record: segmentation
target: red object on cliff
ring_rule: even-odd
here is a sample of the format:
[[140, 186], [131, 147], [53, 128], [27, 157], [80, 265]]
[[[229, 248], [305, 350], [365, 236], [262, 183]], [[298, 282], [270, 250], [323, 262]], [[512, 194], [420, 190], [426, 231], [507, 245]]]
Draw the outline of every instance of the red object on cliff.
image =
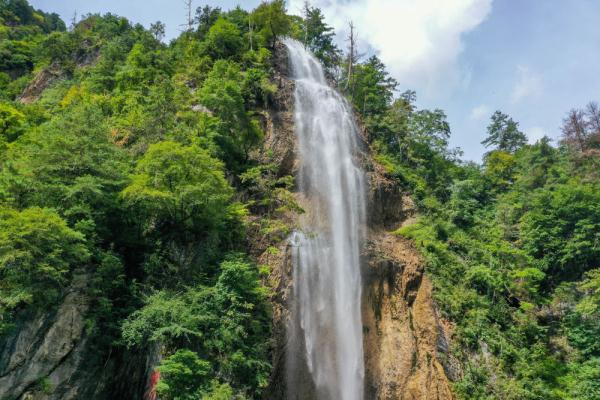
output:
[[160, 379], [160, 372], [159, 370], [155, 370], [152, 374], [150, 378], [150, 386], [144, 397], [144, 400], [155, 400], [157, 399], [156, 386]]

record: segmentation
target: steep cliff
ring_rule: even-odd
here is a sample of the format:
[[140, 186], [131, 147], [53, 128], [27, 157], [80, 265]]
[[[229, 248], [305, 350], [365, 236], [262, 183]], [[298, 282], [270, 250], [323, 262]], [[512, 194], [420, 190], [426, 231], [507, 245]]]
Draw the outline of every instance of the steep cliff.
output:
[[[366, 371], [366, 399], [453, 399], [448, 376], [455, 377], [456, 373], [448, 349], [448, 339], [432, 298], [432, 287], [424, 272], [424, 262], [412, 243], [391, 233], [403, 224], [409, 222], [416, 212], [410, 199], [402, 189], [386, 176], [366, 151], [363, 155], [363, 164], [369, 172], [369, 235], [364, 254], [363, 287], [363, 325]], [[270, 266], [268, 283], [272, 290], [273, 316], [274, 325], [273, 372], [270, 385], [265, 395], [266, 399], [289, 399], [308, 400], [314, 398], [314, 386], [302, 355], [302, 343], [297, 343], [286, 336], [286, 328], [290, 322], [290, 297], [292, 273], [291, 247], [285, 238], [275, 243], [264, 243], [254, 249], [259, 263]], [[292, 125], [293, 85], [287, 77], [287, 65], [284, 48], [279, 48], [277, 53], [279, 70], [277, 78], [279, 89], [273, 108], [266, 121], [268, 128], [264, 151], [279, 160], [280, 174], [294, 174], [297, 163], [296, 141]], [[291, 379], [306, 388], [302, 397], [285, 389]], [[297, 220], [288, 213], [283, 221], [292, 230]], [[297, 201], [302, 204], [303, 200], [297, 193]]]
[[21, 315], [12, 333], [2, 338], [0, 345], [0, 399], [45, 400], [96, 399], [141, 399], [147, 390], [149, 376], [156, 364], [159, 353], [157, 348], [151, 348], [144, 352], [138, 353], [125, 351], [105, 353], [86, 330], [86, 320], [89, 307], [89, 290], [90, 274], [80, 271], [74, 278], [57, 308], [53, 310], [41, 310]]
[[373, 232], [370, 236], [366, 251], [365, 291], [363, 299], [363, 315], [366, 369], [367, 373], [367, 398], [380, 399], [451, 399], [452, 395], [444, 364], [448, 359], [448, 343], [433, 301], [431, 284], [423, 271], [423, 262], [419, 254], [410, 242], [387, 232]]

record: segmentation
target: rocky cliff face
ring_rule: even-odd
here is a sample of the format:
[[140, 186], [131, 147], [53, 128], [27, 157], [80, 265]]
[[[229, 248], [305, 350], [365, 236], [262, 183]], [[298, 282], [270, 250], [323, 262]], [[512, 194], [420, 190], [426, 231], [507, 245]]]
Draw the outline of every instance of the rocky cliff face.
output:
[[91, 275], [80, 271], [74, 278], [62, 301], [54, 311], [39, 310], [31, 314], [22, 315], [12, 333], [2, 338], [0, 342], [0, 400], [17, 400], [122, 399], [141, 399], [146, 391], [150, 372], [157, 363], [158, 349], [150, 349], [146, 352], [138, 354], [128, 352], [107, 354], [96, 346], [93, 338], [86, 331], [86, 314], [88, 310], [88, 283]]
[[363, 276], [365, 284], [363, 300], [363, 315], [365, 354], [367, 399], [425, 399], [440, 400], [453, 398], [444, 365], [449, 358], [448, 351], [448, 343], [433, 301], [431, 284], [423, 272], [423, 262], [412, 243], [388, 233], [375, 231], [370, 236], [366, 251], [367, 264]]
[[448, 338], [432, 297], [432, 286], [424, 271], [424, 260], [411, 242], [392, 233], [403, 225], [411, 223], [415, 216], [416, 210], [410, 198], [396, 185], [386, 177], [381, 168], [375, 164], [370, 168], [369, 211], [369, 233], [364, 255], [363, 283], [363, 316], [366, 375], [366, 398], [382, 400], [402, 399], [410, 400], [425, 399], [438, 400], [453, 399], [449, 377], [455, 379], [455, 362], [448, 350]]
[[[382, 168], [372, 161], [366, 151], [363, 162], [369, 176], [369, 236], [364, 253], [363, 324], [366, 370], [366, 399], [390, 400], [395, 399], [415, 399], [447, 400], [453, 398], [448, 377], [452, 375], [451, 357], [448, 352], [448, 341], [432, 298], [432, 287], [423, 270], [424, 263], [418, 252], [410, 242], [390, 232], [413, 219], [415, 211], [409, 197], [383, 173]], [[269, 265], [271, 272], [268, 283], [272, 290], [273, 316], [274, 320], [273, 375], [264, 399], [314, 400], [314, 386], [304, 362], [295, 350], [299, 344], [290, 342], [286, 335], [286, 327], [290, 320], [289, 301], [292, 271], [291, 250], [286, 239], [274, 244], [278, 251], [267, 250], [266, 243], [254, 249], [259, 263]], [[281, 174], [294, 174], [296, 165], [296, 142], [293, 126], [293, 84], [287, 78], [285, 48], [279, 48], [277, 52], [279, 70], [277, 76], [279, 91], [274, 103], [273, 110], [266, 119], [267, 137], [264, 152], [273, 155], [279, 164]], [[286, 391], [288, 379], [294, 379], [307, 389], [302, 398]], [[286, 218], [285, 223], [292, 229], [295, 223], [293, 216]], [[290, 374], [292, 368], [296, 373]]]

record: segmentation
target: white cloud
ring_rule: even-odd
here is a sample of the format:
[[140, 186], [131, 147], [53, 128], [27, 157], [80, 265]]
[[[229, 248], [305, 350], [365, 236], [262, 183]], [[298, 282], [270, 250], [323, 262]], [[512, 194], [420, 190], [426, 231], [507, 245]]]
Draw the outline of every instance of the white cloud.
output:
[[534, 98], [540, 96], [543, 90], [543, 88], [541, 76], [533, 71], [528, 67], [519, 65], [517, 68], [517, 80], [511, 94], [511, 102], [514, 104], [519, 102], [527, 98]]
[[469, 118], [474, 121], [481, 121], [485, 119], [490, 116], [490, 108], [483, 104], [473, 108], [470, 113]]
[[[458, 62], [458, 56], [463, 51], [462, 35], [474, 29], [486, 18], [490, 11], [492, 0], [312, 0], [312, 4], [322, 9], [329, 23], [341, 34], [340, 45], [346, 35], [348, 21], [353, 21], [358, 33], [358, 39], [376, 51], [391, 73], [404, 88], [415, 88], [428, 94], [433, 94], [443, 88], [453, 88], [463, 80]], [[290, 0], [289, 11], [299, 13], [305, 0]]]
[[527, 135], [529, 143], [533, 144], [546, 135], [547, 135], [547, 133], [545, 129], [541, 127], [537, 126], [534, 126], [524, 130], [524, 133]]

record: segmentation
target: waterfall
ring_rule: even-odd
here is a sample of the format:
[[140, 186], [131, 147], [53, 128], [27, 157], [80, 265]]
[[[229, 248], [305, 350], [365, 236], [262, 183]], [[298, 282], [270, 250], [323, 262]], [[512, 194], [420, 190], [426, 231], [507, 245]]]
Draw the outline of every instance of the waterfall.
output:
[[[295, 130], [298, 138], [300, 166], [297, 185], [305, 201], [306, 213], [301, 217], [300, 228], [290, 238], [293, 266], [292, 321], [288, 334], [290, 341], [300, 343], [298, 351], [304, 354], [291, 355], [287, 358], [302, 358], [312, 378], [318, 400], [359, 400], [363, 398], [364, 368], [362, 336], [360, 256], [365, 227], [365, 192], [364, 175], [357, 162], [359, 151], [358, 133], [351, 108], [342, 96], [328, 85], [321, 64], [301, 43], [287, 38], [286, 42], [295, 86]], [[288, 399], [306, 398], [298, 393], [303, 390], [298, 383], [288, 383]], [[288, 370], [296, 367], [299, 362], [292, 360]]]

